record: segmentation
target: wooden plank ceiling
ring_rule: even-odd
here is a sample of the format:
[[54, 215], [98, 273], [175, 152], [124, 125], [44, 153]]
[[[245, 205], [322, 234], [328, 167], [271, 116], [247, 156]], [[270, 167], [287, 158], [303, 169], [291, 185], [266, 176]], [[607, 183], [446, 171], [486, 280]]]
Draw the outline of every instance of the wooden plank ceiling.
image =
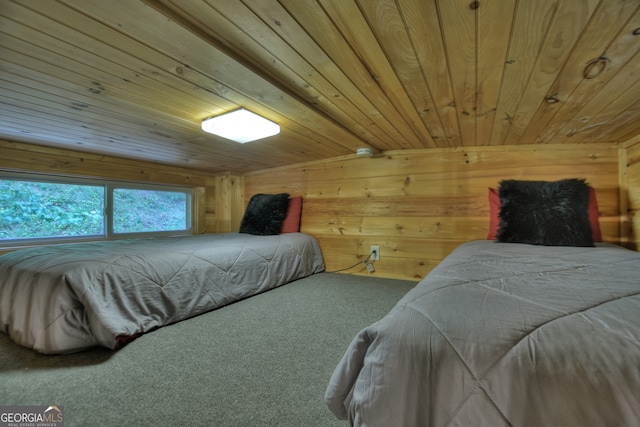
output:
[[[240, 173], [354, 153], [359, 146], [383, 150], [491, 145], [622, 142], [640, 133], [640, 0], [106, 0], [0, 0], [0, 138], [217, 172]], [[280, 135], [242, 145], [203, 132], [200, 127], [202, 119], [242, 107], [260, 114], [282, 125]]]

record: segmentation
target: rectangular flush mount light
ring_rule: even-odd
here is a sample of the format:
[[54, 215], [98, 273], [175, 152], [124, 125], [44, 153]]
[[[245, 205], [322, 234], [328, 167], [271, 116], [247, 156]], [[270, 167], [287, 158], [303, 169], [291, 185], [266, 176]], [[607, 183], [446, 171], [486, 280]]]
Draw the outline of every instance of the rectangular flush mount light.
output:
[[275, 135], [280, 132], [280, 126], [275, 123], [245, 109], [240, 109], [227, 113], [206, 119], [201, 123], [202, 129], [206, 132], [211, 133], [240, 143], [244, 143]]

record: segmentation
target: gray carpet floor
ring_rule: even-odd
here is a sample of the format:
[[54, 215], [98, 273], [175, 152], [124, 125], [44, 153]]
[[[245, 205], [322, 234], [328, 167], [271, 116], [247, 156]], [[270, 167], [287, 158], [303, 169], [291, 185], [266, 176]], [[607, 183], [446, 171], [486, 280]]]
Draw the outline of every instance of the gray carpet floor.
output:
[[56, 405], [64, 407], [65, 426], [297, 426], [346, 426], [347, 422], [336, 420], [324, 405], [324, 392], [331, 374], [351, 340], [357, 332], [385, 315], [416, 282], [327, 273], [320, 273], [222, 308], [144, 335], [118, 351], [97, 348], [70, 355], [43, 355], [16, 345], [0, 332], [0, 405]]

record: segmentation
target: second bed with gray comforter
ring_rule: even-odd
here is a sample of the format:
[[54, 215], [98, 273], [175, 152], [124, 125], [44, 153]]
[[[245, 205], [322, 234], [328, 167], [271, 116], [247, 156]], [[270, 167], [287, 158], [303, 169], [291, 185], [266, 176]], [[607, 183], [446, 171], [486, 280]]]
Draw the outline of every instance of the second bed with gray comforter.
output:
[[324, 270], [324, 263], [318, 243], [313, 237], [302, 233], [289, 233], [272, 236], [258, 236], [236, 233], [178, 237], [139, 239], [59, 245], [20, 250], [0, 256], [0, 330], [8, 334], [17, 343], [44, 353], [69, 353], [96, 345], [114, 348], [142, 333], [203, 313], [289, 282]]

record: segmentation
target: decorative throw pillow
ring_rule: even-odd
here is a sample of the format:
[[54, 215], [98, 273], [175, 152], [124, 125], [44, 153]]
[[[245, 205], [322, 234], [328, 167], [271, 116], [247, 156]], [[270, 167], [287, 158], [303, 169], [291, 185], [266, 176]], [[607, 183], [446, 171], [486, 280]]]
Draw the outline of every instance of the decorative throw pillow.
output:
[[501, 205], [500, 214], [500, 225], [497, 238], [500, 242], [517, 243], [523, 243], [552, 246], [577, 246], [581, 247], [594, 246], [588, 212], [590, 188], [582, 179], [567, 179], [553, 182], [505, 180], [500, 183], [499, 193]]
[[497, 236], [500, 224], [500, 202], [499, 191], [494, 188], [488, 188], [488, 195], [490, 212], [490, 216], [489, 231], [487, 237], [488, 240], [497, 240]]
[[301, 213], [302, 205], [302, 196], [297, 196], [289, 199], [289, 204], [286, 216], [283, 222], [281, 233], [288, 233], [299, 232], [300, 228]]
[[289, 205], [289, 194], [284, 193], [278, 194], [255, 194], [250, 200], [241, 222], [239, 233], [244, 233], [258, 235], [275, 235], [280, 234], [285, 216], [286, 216]]
[[[497, 240], [500, 223], [500, 198], [498, 189], [494, 188], [488, 188], [488, 194], [490, 214], [489, 232], [488, 230], [487, 240]], [[595, 188], [591, 187], [590, 188], [588, 214], [591, 227], [592, 236], [594, 242], [603, 242], [602, 235], [599, 223], [599, 210]]]

